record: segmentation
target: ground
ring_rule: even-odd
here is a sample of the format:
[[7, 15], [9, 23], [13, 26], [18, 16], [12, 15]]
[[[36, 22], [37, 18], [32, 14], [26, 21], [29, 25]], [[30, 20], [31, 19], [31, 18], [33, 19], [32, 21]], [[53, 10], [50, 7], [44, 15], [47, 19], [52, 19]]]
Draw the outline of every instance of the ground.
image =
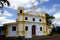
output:
[[[24, 39], [27, 40], [60, 40], [60, 34], [53, 34], [55, 35], [47, 36], [34, 36], [30, 39]], [[22, 40], [18, 38], [10, 38], [6, 39], [8, 38], [3, 38], [3, 40]]]
[[51, 36], [39, 36], [41, 37], [37, 36], [33, 36], [33, 38], [31, 39], [27, 39], [30, 40], [60, 40], [60, 34], [55, 34]]

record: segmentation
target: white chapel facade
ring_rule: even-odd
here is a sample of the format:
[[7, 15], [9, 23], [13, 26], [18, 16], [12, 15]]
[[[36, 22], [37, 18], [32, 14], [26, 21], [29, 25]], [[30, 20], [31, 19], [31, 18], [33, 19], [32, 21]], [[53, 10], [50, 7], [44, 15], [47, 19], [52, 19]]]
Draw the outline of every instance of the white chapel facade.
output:
[[16, 22], [6, 23], [4, 25], [6, 29], [5, 33], [6, 37], [13, 37], [24, 36], [26, 38], [33, 38], [31, 37], [35, 35], [36, 36], [46, 35], [50, 34], [51, 28], [51, 26], [46, 25], [46, 13], [45, 12], [39, 13], [34, 12], [33, 10], [33, 13], [31, 9], [31, 11], [26, 11], [28, 12], [24, 13], [24, 8], [20, 7], [18, 7], [17, 19]]

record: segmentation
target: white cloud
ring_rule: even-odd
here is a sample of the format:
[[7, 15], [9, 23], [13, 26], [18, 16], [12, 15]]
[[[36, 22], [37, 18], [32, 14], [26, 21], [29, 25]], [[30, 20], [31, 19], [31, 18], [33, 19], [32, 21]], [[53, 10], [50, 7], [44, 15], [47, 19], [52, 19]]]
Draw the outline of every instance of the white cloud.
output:
[[30, 4], [29, 2], [26, 6], [26, 9], [28, 7], [29, 8], [33, 6], [34, 5], [35, 6], [39, 4], [37, 1], [35, 2], [33, 2], [34, 4], [32, 6], [32, 1]]
[[1, 17], [0, 18], [0, 22], [4, 21], [5, 17], [5, 16]]
[[49, 2], [49, 0], [40, 0], [40, 3], [47, 2]]
[[[11, 3], [11, 6], [10, 7], [16, 9], [18, 8], [18, 6], [25, 7], [26, 5], [28, 7], [31, 6], [31, 4], [32, 2], [37, 2], [37, 0], [12, 0], [12, 1], [11, 0], [8, 0]], [[36, 3], [35, 5], [38, 4]], [[28, 5], [28, 6], [27, 5]]]
[[[18, 8], [18, 6], [29, 8], [33, 5], [31, 4], [34, 3], [35, 7], [38, 3], [38, 1], [36, 0], [8, 0], [10, 3], [11, 4], [9, 8], [16, 9]], [[14, 15], [5, 10], [3, 14], [3, 16], [0, 12], [0, 16], [1, 15], [4, 17], [0, 17], [0, 24], [11, 22], [14, 22], [16, 20], [11, 20], [6, 18], [6, 16], [9, 16], [10, 17]], [[9, 6], [5, 5], [3, 6], [7, 7]], [[6, 4], [6, 3], [5, 2], [5, 4]]]
[[51, 8], [48, 8], [44, 6], [37, 9], [37, 11], [44, 11], [48, 13], [49, 14], [54, 13], [57, 9], [57, 7], [60, 7], [60, 5], [56, 4], [53, 4]]
[[33, 5], [31, 4], [27, 4], [26, 7], [27, 8], [28, 7], [29, 8]]
[[8, 12], [8, 11], [4, 11], [3, 15], [6, 16], [11, 16], [14, 15]]
[[1, 16], [3, 17], [0, 17], [0, 26], [3, 26], [3, 23], [5, 19], [5, 16]]
[[13, 22], [13, 20], [8, 20], [6, 17], [6, 16], [9, 17], [7, 16], [11, 17], [13, 15], [5, 10], [3, 14], [1, 12], [0, 15], [0, 26], [3, 26], [3, 23], [8, 22]]
[[35, 4], [35, 6], [39, 4], [38, 2], [35, 2], [34, 6]]
[[56, 8], [53, 7], [49, 9], [50, 8], [43, 7], [41, 7], [35, 10], [40, 11], [44, 11], [49, 14], [50, 14], [56, 11]]
[[51, 13], [55, 12], [56, 8], [52, 8], [50, 9], [49, 9], [45, 12]]
[[42, 11], [42, 8], [37, 8], [36, 10], [37, 12]]
[[54, 15], [55, 19], [54, 23], [60, 25], [60, 11], [55, 14]]
[[58, 12], [53, 16], [57, 19], [59, 19], [60, 17], [60, 11]]
[[10, 16], [14, 15], [5, 10], [3, 14], [1, 13], [0, 12], [0, 17], [1, 15], [4, 16]]
[[48, 2], [50, 0], [40, 0], [43, 2]]
[[5, 16], [1, 16], [3, 17], [0, 17], [0, 26], [4, 24], [4, 23], [15, 22], [17, 21], [9, 19], [8, 18], [7, 20]]
[[55, 8], [60, 6], [60, 5], [57, 4], [53, 4], [54, 9]]

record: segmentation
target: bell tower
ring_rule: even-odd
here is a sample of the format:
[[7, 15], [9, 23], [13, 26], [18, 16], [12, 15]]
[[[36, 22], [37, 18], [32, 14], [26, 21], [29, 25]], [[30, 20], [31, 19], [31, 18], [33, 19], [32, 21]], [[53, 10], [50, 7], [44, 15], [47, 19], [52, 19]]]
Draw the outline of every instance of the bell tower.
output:
[[[21, 20], [20, 15], [22, 15], [22, 21], [24, 21], [24, 14], [23, 16], [24, 12], [24, 8], [22, 7], [18, 7], [18, 9], [17, 20], [16, 19], [17, 23], [16, 34], [16, 36], [21, 36], [19, 35], [20, 31], [19, 29], [20, 27], [20, 18]], [[23, 33], [24, 29], [24, 22], [22, 22], [22, 34], [24, 37], [24, 31]]]

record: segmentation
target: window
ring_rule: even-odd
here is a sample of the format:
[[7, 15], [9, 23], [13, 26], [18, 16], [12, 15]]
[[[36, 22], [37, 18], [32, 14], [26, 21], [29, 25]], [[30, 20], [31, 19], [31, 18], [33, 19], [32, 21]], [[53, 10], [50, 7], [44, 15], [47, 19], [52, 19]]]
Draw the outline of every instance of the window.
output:
[[4, 31], [4, 27], [0, 27], [2, 28], [0, 30], [3, 31]]
[[25, 16], [25, 20], [28, 20], [27, 16], [26, 18]]
[[40, 31], [42, 31], [42, 27], [40, 27]]
[[28, 31], [28, 26], [27, 27], [26, 25], [25, 30]]
[[22, 13], [22, 10], [20, 10], [20, 13]]
[[13, 26], [12, 29], [12, 31], [16, 31], [16, 26]]
[[33, 18], [33, 21], [35, 21], [35, 18]]
[[38, 20], [41, 22], [41, 19]]

